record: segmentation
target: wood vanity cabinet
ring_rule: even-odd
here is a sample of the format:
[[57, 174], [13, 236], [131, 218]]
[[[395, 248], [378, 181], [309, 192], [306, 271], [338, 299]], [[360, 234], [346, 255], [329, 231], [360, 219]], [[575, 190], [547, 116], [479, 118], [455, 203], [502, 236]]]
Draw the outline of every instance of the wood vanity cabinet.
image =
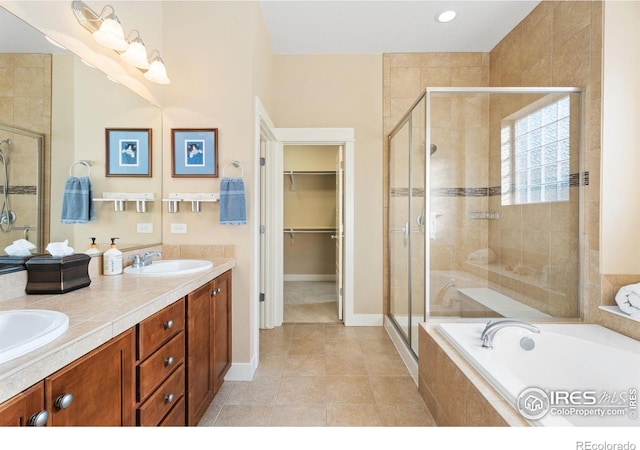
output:
[[136, 388], [136, 406], [137, 426], [156, 426], [160, 425], [185, 426], [184, 400], [185, 382], [185, 301], [182, 299], [165, 308], [137, 325], [136, 374], [137, 379]]
[[125, 426], [134, 425], [134, 339], [133, 331], [129, 330], [54, 373], [40, 382], [0, 405], [0, 426]]
[[48, 421], [48, 413], [44, 407], [44, 382], [42, 381], [15, 396], [1, 405], [0, 406], [0, 426], [44, 426]]
[[134, 426], [134, 371], [133, 367], [134, 355], [134, 330], [128, 330], [48, 377], [44, 379], [45, 389], [45, 405], [49, 415], [48, 425], [55, 426]]
[[187, 422], [189, 426], [197, 425], [209, 406], [223, 382], [231, 363], [231, 271], [228, 271], [187, 295], [186, 301], [187, 329], [187, 394], [186, 398]]

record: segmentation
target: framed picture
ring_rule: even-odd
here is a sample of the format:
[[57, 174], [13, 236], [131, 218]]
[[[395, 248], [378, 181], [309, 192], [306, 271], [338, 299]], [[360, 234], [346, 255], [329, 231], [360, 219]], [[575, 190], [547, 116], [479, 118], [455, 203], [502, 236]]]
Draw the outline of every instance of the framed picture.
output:
[[152, 177], [152, 129], [106, 129], [106, 177]]
[[213, 129], [172, 129], [172, 177], [218, 177], [218, 148], [217, 141], [218, 131], [216, 127]]

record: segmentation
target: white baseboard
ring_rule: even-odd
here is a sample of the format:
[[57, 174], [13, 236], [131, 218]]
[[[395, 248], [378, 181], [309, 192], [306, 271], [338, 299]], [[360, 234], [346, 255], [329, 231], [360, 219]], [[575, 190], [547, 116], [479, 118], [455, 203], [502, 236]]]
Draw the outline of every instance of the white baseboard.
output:
[[334, 274], [283, 274], [283, 281], [336, 281], [336, 275]]
[[254, 357], [251, 362], [247, 363], [232, 363], [232, 364], [224, 378], [225, 381], [252, 381], [254, 377], [255, 373], [257, 369], [258, 363], [257, 357]]
[[345, 326], [383, 326], [384, 320], [384, 316], [381, 314], [352, 314], [345, 323]]

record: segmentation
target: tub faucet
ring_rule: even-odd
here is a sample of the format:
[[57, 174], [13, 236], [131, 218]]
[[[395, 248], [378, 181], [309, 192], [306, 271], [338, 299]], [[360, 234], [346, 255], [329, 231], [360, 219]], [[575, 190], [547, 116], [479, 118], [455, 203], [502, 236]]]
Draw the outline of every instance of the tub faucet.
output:
[[521, 327], [535, 333], [540, 333], [539, 328], [533, 325], [523, 321], [511, 319], [507, 319], [495, 322], [490, 320], [486, 325], [481, 335], [482, 344], [482, 348], [493, 349], [493, 340], [497, 332], [503, 328], [508, 327]]
[[146, 266], [151, 264], [154, 257], [160, 257], [162, 256], [162, 252], [146, 252], [141, 258], [140, 260], [141, 266]]

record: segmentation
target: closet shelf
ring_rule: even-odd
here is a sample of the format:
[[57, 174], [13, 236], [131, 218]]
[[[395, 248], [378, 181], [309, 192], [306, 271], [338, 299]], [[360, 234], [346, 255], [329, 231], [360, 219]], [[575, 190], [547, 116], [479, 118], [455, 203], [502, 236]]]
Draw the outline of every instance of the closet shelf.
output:
[[288, 175], [290, 178], [290, 190], [294, 191], [296, 190], [295, 183], [295, 175], [301, 175], [305, 176], [310, 175], [331, 175], [336, 176], [336, 171], [296, 171], [290, 170], [292, 171], [284, 171], [283, 175], [286, 176]]

